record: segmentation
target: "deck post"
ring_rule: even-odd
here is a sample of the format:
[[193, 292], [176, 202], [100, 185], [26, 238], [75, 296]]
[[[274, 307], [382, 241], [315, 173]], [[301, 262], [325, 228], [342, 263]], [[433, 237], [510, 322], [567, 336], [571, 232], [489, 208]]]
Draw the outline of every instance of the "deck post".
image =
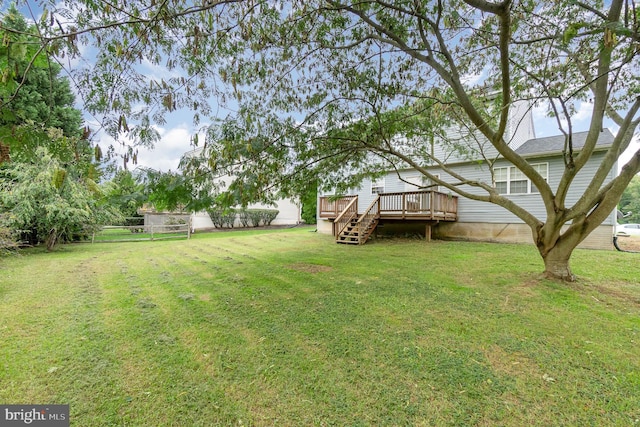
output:
[[426, 242], [430, 242], [431, 240], [431, 232], [432, 232], [431, 228], [431, 224], [427, 224], [425, 230], [425, 238]]
[[435, 193], [433, 190], [429, 192], [429, 196], [430, 202], [429, 201], [430, 207], [430, 215], [431, 219], [434, 219], [434, 213], [435, 197]]

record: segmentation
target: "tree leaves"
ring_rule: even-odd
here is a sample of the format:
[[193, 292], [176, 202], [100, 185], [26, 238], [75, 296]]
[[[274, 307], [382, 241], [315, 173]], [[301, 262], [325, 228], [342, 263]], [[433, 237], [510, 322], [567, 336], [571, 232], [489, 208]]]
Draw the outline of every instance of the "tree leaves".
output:
[[31, 243], [47, 242], [48, 249], [52, 249], [55, 244], [84, 237], [99, 225], [112, 222], [118, 217], [117, 213], [108, 206], [102, 205], [96, 194], [97, 187], [79, 176], [73, 169], [66, 168], [44, 148], [40, 147], [34, 163], [21, 163], [13, 162], [3, 165], [0, 176], [0, 213], [4, 213], [5, 224], [15, 232], [22, 233], [22, 240], [27, 240]]

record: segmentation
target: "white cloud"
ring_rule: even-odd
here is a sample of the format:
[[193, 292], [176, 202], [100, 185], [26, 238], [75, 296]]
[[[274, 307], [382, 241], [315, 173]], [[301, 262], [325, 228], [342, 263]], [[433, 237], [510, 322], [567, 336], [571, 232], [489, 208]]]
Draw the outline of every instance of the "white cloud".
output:
[[154, 149], [140, 148], [138, 154], [138, 165], [141, 166], [163, 171], [172, 170], [177, 170], [180, 159], [184, 153], [191, 149], [191, 139], [192, 133], [190, 129], [187, 125], [183, 124], [168, 130], [164, 128], [157, 128], [161, 136], [160, 141], [156, 143]]
[[143, 58], [141, 65], [143, 67], [142, 74], [145, 74], [149, 80], [152, 80], [158, 82], [162, 80], [167, 80], [171, 78], [178, 78], [185, 75], [184, 73], [181, 73], [176, 69], [171, 70], [165, 66], [158, 64], [152, 63], [148, 58]]
[[[536, 132], [536, 136], [541, 137], [556, 135], [561, 134], [559, 126], [566, 131], [569, 130], [567, 120], [563, 117], [559, 120], [555, 117], [548, 117], [549, 108], [547, 103], [543, 103], [533, 108], [533, 118]], [[579, 132], [588, 130], [593, 109], [593, 104], [588, 102], [579, 102], [576, 112], [571, 116], [572, 132]]]
[[[141, 147], [138, 148], [137, 165], [128, 164], [129, 169], [137, 166], [162, 171], [177, 171], [181, 157], [187, 152], [193, 149], [191, 142], [193, 134], [191, 127], [183, 123], [170, 128], [158, 127], [155, 128], [160, 135], [160, 139], [152, 149]], [[126, 150], [121, 144], [116, 142], [112, 137], [103, 132], [98, 132], [95, 138], [105, 154], [110, 145], [114, 146], [117, 155], [124, 155]], [[130, 146], [133, 145], [133, 141], [125, 137], [121, 140]], [[200, 140], [204, 140], [204, 135], [199, 135]]]
[[473, 74], [468, 74], [461, 76], [461, 82], [467, 86], [474, 86], [478, 84], [484, 80], [485, 76], [484, 71], [483, 73]]
[[576, 113], [573, 117], [573, 122], [583, 122], [590, 119], [592, 115], [594, 106], [593, 103], [587, 102], [581, 102]]

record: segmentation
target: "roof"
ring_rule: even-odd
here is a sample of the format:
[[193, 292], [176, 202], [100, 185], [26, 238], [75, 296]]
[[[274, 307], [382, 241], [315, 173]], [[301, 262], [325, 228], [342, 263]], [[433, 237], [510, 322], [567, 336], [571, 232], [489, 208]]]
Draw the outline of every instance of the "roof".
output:
[[[521, 156], [545, 155], [563, 153], [565, 142], [565, 135], [558, 135], [549, 137], [537, 138], [528, 140], [514, 151]], [[596, 150], [609, 148], [613, 144], [614, 136], [609, 129], [603, 129], [600, 133], [596, 146]], [[573, 133], [573, 150], [578, 151], [583, 148], [589, 131]]]

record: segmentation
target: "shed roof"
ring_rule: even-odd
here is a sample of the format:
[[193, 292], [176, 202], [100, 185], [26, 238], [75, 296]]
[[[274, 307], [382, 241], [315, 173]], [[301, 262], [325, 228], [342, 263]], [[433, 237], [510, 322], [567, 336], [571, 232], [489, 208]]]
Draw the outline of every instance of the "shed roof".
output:
[[[522, 144], [515, 152], [522, 156], [546, 155], [562, 153], [565, 143], [565, 135], [557, 135], [555, 136], [531, 139]], [[596, 147], [596, 149], [605, 149], [610, 147], [613, 143], [614, 137], [610, 130], [605, 128], [600, 133]], [[588, 131], [573, 133], [573, 151], [580, 151], [584, 146]]]

